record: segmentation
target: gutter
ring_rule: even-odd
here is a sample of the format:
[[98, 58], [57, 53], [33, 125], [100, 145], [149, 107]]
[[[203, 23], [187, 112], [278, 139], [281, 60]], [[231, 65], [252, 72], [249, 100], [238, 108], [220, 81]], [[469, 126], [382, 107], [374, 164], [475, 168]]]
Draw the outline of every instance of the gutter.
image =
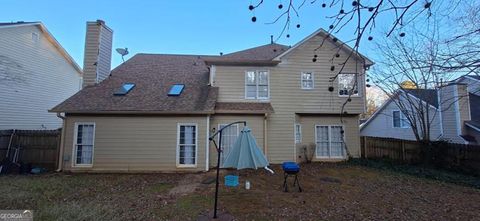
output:
[[60, 141], [59, 153], [58, 160], [58, 166], [57, 170], [54, 171], [58, 172], [61, 172], [63, 167], [63, 160], [64, 148], [64, 144], [66, 129], [66, 117], [62, 116], [61, 113], [57, 113], [57, 117], [61, 119], [62, 119], [63, 123]]
[[79, 111], [57, 110], [48, 110], [48, 112], [59, 113], [66, 112], [64, 113], [73, 114], [106, 114], [104, 115], [113, 114], [127, 114], [148, 115], [197, 115], [214, 114], [214, 111], [199, 111], [197, 112], [193, 111], [187, 112], [189, 111], [176, 111], [178, 112], [172, 111]]
[[208, 65], [216, 65], [235, 66], [275, 66], [280, 63], [280, 61], [268, 60], [244, 60], [240, 59], [234, 60], [207, 60], [206, 58], [205, 63]]

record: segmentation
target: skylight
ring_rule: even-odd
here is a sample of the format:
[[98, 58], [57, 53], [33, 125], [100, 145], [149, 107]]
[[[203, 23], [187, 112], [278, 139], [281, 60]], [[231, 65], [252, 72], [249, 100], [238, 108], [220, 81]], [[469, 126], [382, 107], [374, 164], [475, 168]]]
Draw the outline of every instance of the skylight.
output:
[[168, 94], [168, 96], [179, 96], [182, 92], [185, 86], [184, 84], [174, 84], [176, 85], [172, 85]]
[[133, 83], [124, 83], [114, 94], [114, 95], [121, 96], [125, 95], [135, 87], [135, 84]]

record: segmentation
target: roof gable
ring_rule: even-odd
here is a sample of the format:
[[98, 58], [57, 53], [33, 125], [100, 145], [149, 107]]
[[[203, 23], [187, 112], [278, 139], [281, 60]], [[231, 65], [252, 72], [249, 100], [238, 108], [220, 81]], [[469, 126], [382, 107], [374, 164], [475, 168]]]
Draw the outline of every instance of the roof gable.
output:
[[[276, 57], [272, 60], [279, 60], [283, 57], [295, 50], [299, 47], [307, 42], [311, 39], [318, 35], [321, 35], [322, 37], [331, 36], [337, 39], [338, 40], [334, 42], [330, 37], [326, 39], [333, 43], [337, 45], [343, 49], [349, 52], [352, 52], [353, 50], [352, 48], [343, 42], [339, 40], [331, 34], [326, 31], [322, 28], [321, 28], [316, 31], [303, 39], [292, 47], [291, 47], [287, 50]], [[369, 58], [359, 53], [355, 53], [354, 51], [353, 56], [354, 56], [361, 59], [361, 60], [365, 60], [365, 65], [368, 66], [373, 65], [373, 60], [372, 62]]]
[[71, 64], [81, 77], [83, 73], [82, 69], [80, 67], [75, 61], [61, 45], [41, 22], [17, 22], [15, 23], [0, 23], [0, 29], [3, 28], [16, 28], [26, 26], [37, 26], [42, 32], [42, 33], [46, 38], [59, 52], [67, 61], [67, 62]]
[[[424, 101], [427, 99], [430, 106], [438, 109], [438, 104], [437, 91], [433, 89], [411, 89], [409, 90], [402, 90], [398, 91], [396, 95], [400, 93], [406, 93], [410, 95], [419, 100]], [[376, 118], [378, 114], [382, 113], [382, 112], [389, 104], [393, 102], [392, 98], [389, 98], [381, 105], [365, 123], [361, 124], [360, 129], [361, 130], [364, 128], [372, 121]], [[399, 96], [394, 96], [397, 97]]]

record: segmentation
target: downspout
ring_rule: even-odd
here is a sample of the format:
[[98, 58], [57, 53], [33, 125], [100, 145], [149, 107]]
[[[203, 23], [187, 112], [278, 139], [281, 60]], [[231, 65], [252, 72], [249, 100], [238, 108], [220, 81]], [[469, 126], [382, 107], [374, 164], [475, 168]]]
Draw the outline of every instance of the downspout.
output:
[[268, 159], [267, 153], [268, 151], [267, 143], [268, 145], [267, 138], [268, 134], [267, 127], [267, 121], [268, 115], [269, 114], [265, 113], [264, 118], [264, 145], [263, 143], [264, 147], [264, 153], [267, 158]]
[[62, 119], [62, 129], [60, 141], [60, 147], [58, 159], [58, 167], [56, 171], [57, 172], [61, 172], [63, 167], [63, 162], [64, 144], [64, 139], [66, 131], [66, 117], [62, 116], [61, 113], [57, 113], [57, 117], [61, 119]]
[[206, 158], [206, 162], [205, 171], [208, 172], [209, 170], [209, 140], [210, 134], [209, 136], [210, 126], [210, 115], [207, 115], [206, 124]]

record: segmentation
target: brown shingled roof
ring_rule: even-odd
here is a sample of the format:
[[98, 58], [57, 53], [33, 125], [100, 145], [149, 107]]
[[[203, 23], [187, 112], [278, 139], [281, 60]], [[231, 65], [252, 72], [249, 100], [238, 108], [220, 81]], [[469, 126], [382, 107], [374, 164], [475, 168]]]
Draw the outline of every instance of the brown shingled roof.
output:
[[251, 64], [258, 65], [275, 65], [279, 63], [279, 61], [273, 61], [273, 59], [290, 48], [289, 46], [273, 43], [270, 44], [264, 45], [240, 51], [228, 54], [222, 56], [218, 56], [205, 58], [205, 60], [208, 64], [235, 65], [247, 65]]
[[[145, 54], [137, 54], [126, 62], [112, 71], [111, 76], [97, 85], [84, 88], [79, 92], [55, 107], [50, 111], [55, 112], [80, 113], [99, 113], [122, 112], [130, 113], [134, 112], [169, 113], [213, 113], [218, 92], [218, 88], [208, 86], [209, 76], [209, 70], [200, 56], [194, 55], [167, 55]], [[125, 96], [115, 96], [114, 93], [121, 87], [123, 83], [134, 83], [135, 87]], [[168, 91], [173, 84], [183, 84], [186, 86], [180, 96], [168, 96]]]
[[433, 89], [404, 89], [406, 92], [426, 102], [427, 102], [437, 108], [439, 107], [438, 101], [437, 90]]
[[[245, 112], [254, 113], [269, 113], [274, 111], [271, 105], [266, 103], [220, 103], [215, 106], [219, 88], [208, 86], [209, 80], [209, 69], [206, 62], [215, 61], [238, 65], [245, 64], [268, 65], [274, 65], [279, 62], [271, 60], [287, 50], [288, 46], [276, 44], [269, 44], [221, 56], [148, 54], [138, 54], [113, 70], [110, 76], [99, 84], [87, 87], [50, 110], [52, 112], [81, 113], [145, 113], [192, 114], [196, 113], [200, 114], [213, 113], [217, 110], [221, 112], [227, 111], [241, 113]], [[115, 96], [114, 93], [125, 83], [134, 83], [135, 87], [125, 96]], [[168, 96], [168, 91], [173, 84], [184, 84], [185, 88], [180, 96]]]
[[270, 103], [248, 102], [217, 102], [215, 108], [215, 112], [218, 113], [272, 113], [274, 112], [273, 108]]

